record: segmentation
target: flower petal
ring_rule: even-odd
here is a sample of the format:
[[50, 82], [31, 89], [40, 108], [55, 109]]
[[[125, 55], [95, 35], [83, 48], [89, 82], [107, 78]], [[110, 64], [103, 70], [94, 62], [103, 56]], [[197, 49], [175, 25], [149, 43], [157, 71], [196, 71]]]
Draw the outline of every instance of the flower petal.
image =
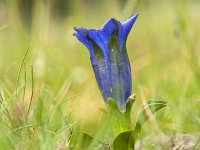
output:
[[123, 35], [125, 39], [126, 35], [127, 37], [131, 29], [137, 18], [138, 14], [133, 14], [135, 15], [132, 15], [129, 19], [122, 23], [123, 31]]
[[123, 104], [125, 104], [128, 98], [131, 94], [132, 88], [132, 83], [131, 72], [131, 68], [127, 52], [125, 44], [122, 51], [122, 52], [120, 56], [121, 56], [121, 67], [122, 65], [121, 69], [122, 67], [121, 71], [123, 83], [123, 86], [125, 90], [124, 96], [124, 100], [125, 100]]
[[133, 15], [127, 20], [121, 24], [120, 23], [119, 30], [119, 37], [120, 49], [122, 52], [122, 48], [124, 44], [124, 42], [126, 39], [131, 29], [137, 18], [138, 14], [135, 14]]
[[91, 61], [92, 66], [94, 71], [97, 82], [101, 92], [105, 101], [107, 101], [111, 94], [111, 88], [109, 75], [106, 62], [105, 57], [101, 49], [94, 43], [93, 42], [94, 50], [94, 55], [95, 53], [93, 61]]
[[94, 49], [91, 43], [90, 41], [89, 43], [88, 34], [88, 30], [84, 28], [80, 28], [74, 27], [74, 30], [78, 32], [73, 34], [75, 35], [73, 36], [76, 36], [78, 40], [84, 44], [88, 49], [90, 51], [90, 55], [91, 61], [94, 56]]
[[110, 70], [111, 76], [111, 83], [112, 93], [111, 97], [115, 99], [120, 107], [123, 108], [124, 101], [125, 90], [126, 90], [123, 86], [123, 81], [124, 83], [122, 76], [121, 60], [120, 55], [120, 50], [118, 36], [113, 33], [110, 38], [109, 43], [109, 54], [110, 66], [111, 72]]
[[108, 47], [107, 44], [108, 46], [107, 42], [108, 43], [106, 35], [102, 33], [102, 32], [98, 30], [90, 29], [88, 33], [89, 38], [99, 46], [105, 55], [107, 54], [107, 51]]
[[101, 27], [100, 31], [104, 33], [104, 34], [108, 34], [106, 35], [108, 40], [110, 38], [110, 36], [114, 30], [118, 30], [118, 25], [119, 21], [115, 20], [117, 19], [112, 18], [110, 19]]
[[[108, 53], [108, 40], [105, 34], [99, 30], [97, 30], [91, 29], [90, 31], [89, 29], [89, 34], [88, 34], [90, 39], [93, 43], [95, 45], [94, 52], [94, 62], [98, 62], [93, 64], [92, 64], [95, 72], [95, 76], [101, 76], [100, 78], [98, 77], [96, 78], [101, 91], [105, 101], [109, 98], [111, 94], [111, 90], [110, 71], [110, 63]], [[99, 58], [98, 54], [102, 54], [100, 56]], [[100, 86], [102, 86], [102, 90], [101, 88]], [[103, 60], [103, 64], [102, 62]]]

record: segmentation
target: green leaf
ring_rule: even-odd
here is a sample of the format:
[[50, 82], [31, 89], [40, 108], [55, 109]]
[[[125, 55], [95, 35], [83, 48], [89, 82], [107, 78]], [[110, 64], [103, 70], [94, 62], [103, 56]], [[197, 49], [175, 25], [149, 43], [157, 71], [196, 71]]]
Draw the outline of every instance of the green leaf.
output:
[[115, 100], [111, 98], [109, 98], [107, 102], [108, 110], [111, 111], [120, 112], [120, 111]]
[[126, 131], [119, 134], [115, 139], [113, 143], [113, 149], [116, 150], [125, 150], [134, 149], [135, 145], [133, 134], [134, 131], [132, 130], [128, 130], [130, 131]]
[[113, 99], [109, 98], [107, 103], [108, 109], [107, 108], [108, 113], [107, 114], [107, 119], [105, 119], [109, 121], [109, 123], [107, 123], [111, 126], [110, 127], [113, 132], [115, 136], [124, 131], [130, 130], [131, 125], [130, 122], [130, 113], [126, 113], [121, 111], [120, 110], [117, 105], [116, 101]]
[[135, 127], [134, 132], [134, 139], [136, 139], [137, 141], [138, 135], [140, 132], [143, 125], [147, 120], [148, 122], [149, 117], [147, 113], [149, 111], [151, 111], [152, 115], [153, 114], [159, 110], [167, 106], [167, 102], [159, 100], [155, 100], [151, 99], [145, 102], [147, 103], [142, 107], [138, 113], [138, 117], [137, 118]]
[[125, 112], [126, 114], [130, 114], [131, 110], [132, 107], [134, 103], [136, 98], [135, 94], [132, 94], [129, 98], [126, 103], [126, 108]]
[[91, 148], [93, 144], [94, 146], [96, 142], [97, 145], [98, 141], [96, 141], [93, 137], [86, 133], [82, 132], [75, 133], [74, 131], [74, 135], [73, 133], [70, 140], [70, 147], [73, 149], [89, 149], [89, 147]]

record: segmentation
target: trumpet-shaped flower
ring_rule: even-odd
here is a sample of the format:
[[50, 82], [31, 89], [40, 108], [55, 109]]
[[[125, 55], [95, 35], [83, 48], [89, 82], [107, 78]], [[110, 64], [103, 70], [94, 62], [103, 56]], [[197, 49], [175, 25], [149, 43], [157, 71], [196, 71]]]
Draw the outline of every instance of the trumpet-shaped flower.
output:
[[127, 54], [126, 45], [126, 40], [129, 33], [138, 15], [139, 14], [135, 14], [125, 21], [126, 22], [121, 23], [117, 20], [113, 18], [109, 19], [99, 30], [91, 29], [79, 28], [75, 27], [74, 29], [76, 32], [74, 34], [80, 42], [82, 42], [88, 49], [90, 53], [90, 59], [95, 75], [99, 88], [102, 94], [105, 101], [110, 97], [116, 100], [119, 107], [123, 109], [128, 98], [131, 94], [132, 85], [131, 78], [131, 69], [129, 59]]

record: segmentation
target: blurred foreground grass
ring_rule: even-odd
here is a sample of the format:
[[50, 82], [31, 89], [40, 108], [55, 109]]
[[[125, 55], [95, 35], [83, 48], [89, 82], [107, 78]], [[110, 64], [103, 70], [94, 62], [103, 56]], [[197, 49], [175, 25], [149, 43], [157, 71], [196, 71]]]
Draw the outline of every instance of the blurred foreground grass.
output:
[[[141, 138], [146, 149], [151, 148], [170, 146], [174, 143], [168, 137], [181, 134], [188, 134], [198, 140], [200, 133], [200, 49], [200, 22], [199, 18], [200, 14], [200, 3], [197, 1], [182, 0], [174, 1], [153, 1], [147, 0], [135, 1], [131, 0], [123, 1], [105, 0], [100, 2], [96, 1], [69, 1], [69, 5], [66, 10], [69, 13], [61, 19], [50, 10], [55, 4], [51, 1], [34, 1], [32, 11], [32, 18], [24, 21], [20, 15], [17, 1], [0, 1], [0, 90], [1, 96], [0, 119], [0, 141], [1, 149], [63, 149], [67, 147], [69, 138], [74, 127], [79, 126], [80, 129], [93, 135], [98, 132], [98, 126], [101, 121], [102, 113], [102, 109], [105, 105], [99, 91], [90, 64], [88, 50], [76, 40], [73, 36], [73, 26], [80, 26], [98, 29], [108, 18], [113, 17], [123, 21], [136, 11], [140, 15], [128, 38], [127, 47], [132, 68], [133, 80], [133, 92], [136, 93], [137, 99], [135, 106], [132, 110], [134, 121], [135, 117], [134, 113], [138, 106], [147, 98], [159, 98], [168, 101], [168, 107], [164, 109], [154, 116], [151, 119], [144, 127], [142, 131]], [[24, 55], [28, 51], [27, 55], [23, 61]]]

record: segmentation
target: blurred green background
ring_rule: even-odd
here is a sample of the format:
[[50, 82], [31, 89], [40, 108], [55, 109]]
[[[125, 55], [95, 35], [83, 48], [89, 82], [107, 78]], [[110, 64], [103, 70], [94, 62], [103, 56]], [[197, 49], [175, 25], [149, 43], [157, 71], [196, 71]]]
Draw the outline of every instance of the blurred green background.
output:
[[[73, 26], [99, 29], [108, 18], [114, 17], [119, 20], [124, 21], [131, 15], [136, 12], [140, 14], [131, 32], [127, 41], [127, 48], [132, 68], [133, 83], [133, 92], [137, 97], [136, 103], [132, 111], [134, 120], [135, 116], [134, 113], [139, 105], [147, 98], [153, 98], [162, 99], [168, 102], [168, 107], [162, 110], [147, 123], [142, 131], [141, 138], [148, 138], [147, 145], [152, 143], [161, 135], [190, 134], [198, 139], [200, 132], [200, 41], [200, 1], [196, 0], [103, 0], [6, 0], [0, 0], [0, 91], [4, 98], [7, 108], [16, 124], [12, 128], [24, 126], [24, 114], [26, 114], [30, 99], [32, 89], [34, 93], [30, 111], [29, 123], [35, 122], [38, 116], [34, 119], [34, 112], [42, 109], [41, 116], [51, 108], [59, 100], [65, 98], [70, 98], [67, 102], [62, 104], [62, 106], [59, 110], [62, 116], [53, 117], [52, 121], [53, 127], [47, 127], [48, 131], [55, 130], [55, 132], [63, 127], [62, 121], [70, 114], [70, 120], [78, 120], [86, 131], [92, 134], [98, 130], [97, 125], [101, 118], [101, 108], [106, 106], [105, 105], [98, 89], [89, 59], [89, 52], [73, 35]], [[26, 139], [22, 140], [18, 139], [14, 136], [9, 134], [5, 141], [4, 132], [12, 130], [4, 127], [4, 123], [10, 124], [9, 120], [3, 114], [3, 107], [1, 107], [1, 122], [2, 130], [0, 138], [6, 150], [8, 145], [16, 148], [18, 145], [23, 147], [23, 142], [18, 141], [30, 141]], [[44, 149], [52, 139], [46, 138], [46, 127], [44, 132], [40, 132], [31, 139], [31, 144], [39, 140], [42, 144]], [[21, 74], [19, 74], [20, 66], [27, 49], [29, 49]], [[32, 66], [33, 66], [34, 88], [32, 88], [31, 75]], [[25, 87], [25, 98], [23, 98], [23, 87]], [[43, 104], [41, 108], [39, 108], [41, 100]], [[40, 140], [39, 135], [44, 138]], [[21, 133], [24, 139], [25, 134]], [[9, 144], [12, 139], [16, 139]]]

